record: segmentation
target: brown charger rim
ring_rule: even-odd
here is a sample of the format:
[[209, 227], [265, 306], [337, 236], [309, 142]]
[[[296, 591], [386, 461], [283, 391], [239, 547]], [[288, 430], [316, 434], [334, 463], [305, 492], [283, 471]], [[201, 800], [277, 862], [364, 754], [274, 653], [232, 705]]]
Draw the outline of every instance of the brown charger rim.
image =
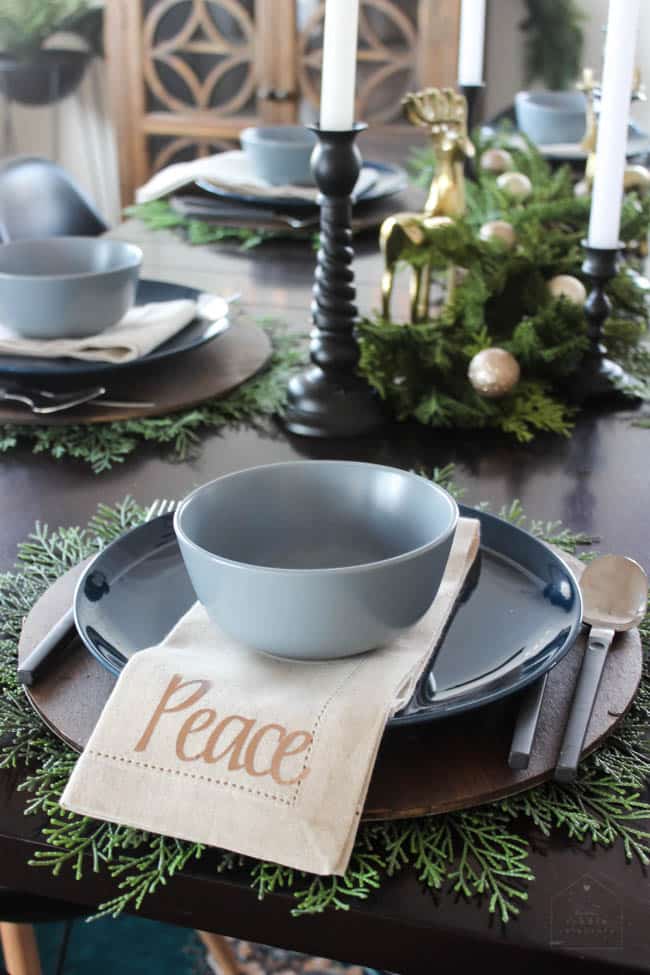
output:
[[[367, 820], [400, 819], [436, 814], [483, 804], [526, 790], [552, 777], [586, 640], [581, 636], [574, 647], [550, 673], [533, 752], [528, 770], [514, 771], [506, 765], [517, 709], [517, 698], [503, 700], [480, 710], [424, 725], [391, 729], [385, 736], [373, 775], [363, 816]], [[77, 750], [85, 745], [116, 680], [85, 649], [80, 640], [75, 641], [26, 695], [51, 730]], [[642, 675], [642, 648], [638, 629], [618, 635], [608, 658], [586, 739], [585, 752], [593, 751], [618, 725], [631, 705]], [[71, 604], [75, 585], [86, 562], [66, 573], [41, 597], [25, 620], [19, 646], [19, 661], [27, 655]], [[581, 572], [581, 563], [564, 556], [577, 575]]]
[[225, 332], [199, 348], [179, 354], [171, 359], [154, 363], [149, 370], [115, 374], [115, 379], [106, 383], [109, 398], [130, 401], [154, 402], [154, 406], [119, 408], [102, 407], [89, 403], [65, 412], [51, 415], [33, 415], [26, 407], [0, 404], [0, 423], [13, 423], [21, 425], [58, 426], [104, 423], [150, 416], [161, 416], [192, 408], [207, 400], [223, 397], [260, 371], [269, 360], [272, 350], [270, 339], [262, 328], [244, 319], [237, 319]]

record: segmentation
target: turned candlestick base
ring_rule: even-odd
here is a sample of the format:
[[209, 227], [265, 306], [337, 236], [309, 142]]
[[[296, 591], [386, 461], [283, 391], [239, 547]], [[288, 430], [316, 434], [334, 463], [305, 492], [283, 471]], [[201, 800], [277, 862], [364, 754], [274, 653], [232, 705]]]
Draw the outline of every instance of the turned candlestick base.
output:
[[348, 131], [329, 132], [314, 128], [319, 140], [312, 157], [312, 170], [320, 192], [321, 236], [314, 279], [312, 317], [315, 326], [310, 345], [311, 367], [290, 381], [285, 422], [288, 431], [301, 436], [322, 437], [350, 437], [362, 435], [380, 426], [385, 420], [379, 397], [357, 373], [359, 349], [354, 329], [358, 320], [354, 281], [351, 221], [351, 196], [361, 168], [361, 157], [354, 139], [366, 126], [358, 125]]
[[363, 380], [347, 375], [336, 376], [331, 373], [326, 373], [318, 366], [313, 366], [302, 374], [293, 378], [289, 385], [289, 406], [286, 425], [288, 430], [297, 435], [313, 437], [349, 437], [363, 435], [373, 430], [386, 421], [375, 395], [368, 396], [369, 388]]

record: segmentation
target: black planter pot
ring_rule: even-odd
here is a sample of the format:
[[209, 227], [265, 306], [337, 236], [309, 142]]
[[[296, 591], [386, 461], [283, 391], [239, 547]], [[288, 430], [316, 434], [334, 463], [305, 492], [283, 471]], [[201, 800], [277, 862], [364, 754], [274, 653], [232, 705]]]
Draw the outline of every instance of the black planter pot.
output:
[[18, 56], [8, 52], [0, 52], [0, 91], [12, 101], [26, 105], [43, 106], [62, 100], [74, 91], [81, 81], [91, 56], [89, 52], [77, 50], [55, 49], [42, 49], [23, 56]]

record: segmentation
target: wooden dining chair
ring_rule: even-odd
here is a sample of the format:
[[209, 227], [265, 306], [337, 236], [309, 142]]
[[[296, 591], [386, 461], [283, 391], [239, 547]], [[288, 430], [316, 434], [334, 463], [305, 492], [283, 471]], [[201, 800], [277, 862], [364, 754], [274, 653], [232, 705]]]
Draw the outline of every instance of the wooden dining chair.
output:
[[[303, 0], [299, 20], [296, 0], [106, 0], [105, 40], [109, 95], [117, 137], [123, 203], [132, 202], [135, 188], [168, 163], [233, 147], [243, 126], [265, 123], [290, 123], [318, 117], [324, 10], [323, 0]], [[460, 0], [360, 0], [357, 117], [376, 125], [402, 124], [401, 99], [408, 89], [455, 84]]]
[[[34, 924], [48, 922], [64, 922], [64, 931], [54, 969], [57, 975], [63, 972], [72, 922], [78, 918], [83, 918], [93, 911], [78, 906], [28, 894], [23, 894], [0, 887], [0, 944], [6, 972], [0, 967], [0, 975], [43, 975]], [[216, 969], [223, 975], [239, 975], [239, 969], [235, 954], [226, 938], [209, 932], [196, 931]]]
[[78, 906], [34, 895], [20, 893], [6, 888], [0, 888], [0, 943], [6, 971], [9, 975], [42, 975], [42, 968], [38, 950], [34, 924], [44, 922], [64, 922], [64, 931], [55, 966], [57, 974], [63, 969], [71, 927], [73, 919], [86, 917], [89, 912]]

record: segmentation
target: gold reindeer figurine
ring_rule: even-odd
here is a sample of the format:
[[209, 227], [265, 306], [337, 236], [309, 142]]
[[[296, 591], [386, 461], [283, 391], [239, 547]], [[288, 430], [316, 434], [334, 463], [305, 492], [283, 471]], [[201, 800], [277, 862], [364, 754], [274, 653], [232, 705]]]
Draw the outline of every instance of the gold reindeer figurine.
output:
[[[380, 246], [384, 261], [384, 270], [382, 278], [382, 313], [385, 319], [390, 317], [390, 306], [396, 266], [405, 251], [413, 247], [428, 246], [431, 234], [436, 228], [450, 224], [455, 217], [464, 214], [466, 206], [465, 199], [464, 164], [466, 159], [474, 157], [475, 151], [467, 133], [467, 103], [465, 97], [453, 90], [430, 88], [420, 92], [408, 94], [403, 100], [406, 116], [413, 125], [429, 127], [432, 138], [436, 162], [436, 171], [423, 213], [404, 212], [395, 214], [383, 222], [380, 232]], [[411, 321], [416, 323], [428, 319], [431, 265], [424, 262], [412, 268], [411, 291]]]

